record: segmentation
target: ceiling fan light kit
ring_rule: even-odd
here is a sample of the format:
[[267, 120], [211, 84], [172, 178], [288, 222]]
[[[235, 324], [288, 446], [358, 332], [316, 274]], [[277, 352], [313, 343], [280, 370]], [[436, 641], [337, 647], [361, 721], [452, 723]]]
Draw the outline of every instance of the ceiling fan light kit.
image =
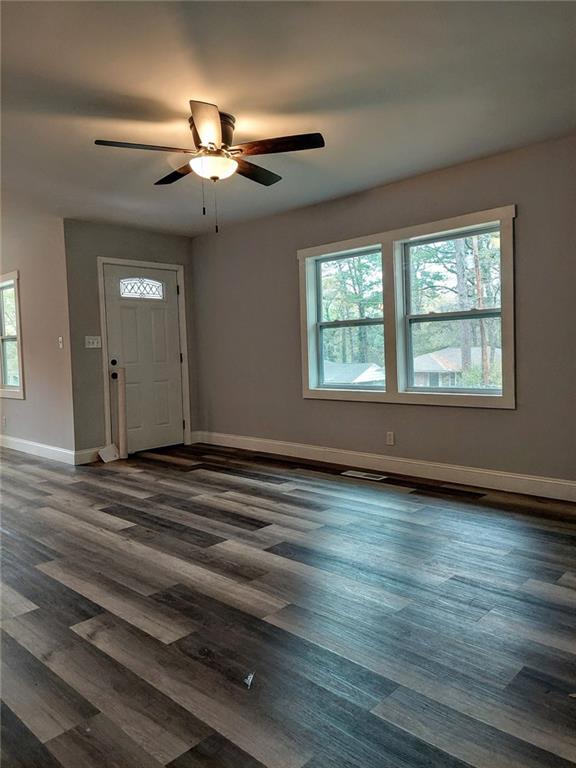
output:
[[238, 167], [238, 162], [223, 150], [204, 150], [189, 161], [189, 166], [198, 176], [215, 181], [228, 178], [235, 173]]

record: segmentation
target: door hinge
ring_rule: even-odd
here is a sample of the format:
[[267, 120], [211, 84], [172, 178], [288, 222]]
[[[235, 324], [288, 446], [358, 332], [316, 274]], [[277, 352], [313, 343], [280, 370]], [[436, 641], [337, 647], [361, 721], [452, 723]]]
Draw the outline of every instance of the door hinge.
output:
[[180, 362], [183, 363], [183, 355], [184, 354], [180, 353]]
[[184, 419], [182, 423], [183, 429], [185, 429], [186, 425], [186, 423]]
[[176, 286], [177, 290], [177, 295], [181, 294], [180, 293], [180, 286], [178, 285]]

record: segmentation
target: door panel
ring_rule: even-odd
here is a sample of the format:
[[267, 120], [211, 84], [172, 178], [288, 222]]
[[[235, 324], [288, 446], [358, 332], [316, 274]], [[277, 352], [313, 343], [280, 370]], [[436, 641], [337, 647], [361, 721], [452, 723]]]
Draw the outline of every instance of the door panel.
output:
[[120, 313], [121, 337], [121, 357], [123, 366], [139, 363], [138, 326], [137, 309], [134, 307], [120, 306]]
[[166, 313], [164, 308], [154, 308], [152, 311], [152, 358], [155, 363], [167, 363], [168, 344], [167, 339], [167, 331], [166, 326], [167, 322]]
[[169, 406], [170, 400], [170, 383], [167, 381], [154, 382], [154, 411], [157, 426], [169, 424], [169, 416], [170, 410]]
[[[120, 265], [104, 265], [104, 272], [107, 332], [109, 360], [116, 358], [119, 366], [124, 367], [126, 379], [126, 410], [129, 453], [183, 442], [182, 376], [180, 354], [178, 303], [176, 272], [172, 270]], [[117, 402], [116, 384], [111, 382], [111, 402]]]

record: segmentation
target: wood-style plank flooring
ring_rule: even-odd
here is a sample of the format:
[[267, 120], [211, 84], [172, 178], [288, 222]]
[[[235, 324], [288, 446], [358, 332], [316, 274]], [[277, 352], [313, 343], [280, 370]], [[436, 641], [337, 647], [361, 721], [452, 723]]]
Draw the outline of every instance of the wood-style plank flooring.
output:
[[3, 451], [2, 643], [2, 767], [7, 768], [324, 768], [564, 768], [576, 764], [576, 506], [394, 477], [377, 483], [343, 478], [337, 469], [204, 446], [141, 453], [124, 462], [72, 467], [9, 451]]

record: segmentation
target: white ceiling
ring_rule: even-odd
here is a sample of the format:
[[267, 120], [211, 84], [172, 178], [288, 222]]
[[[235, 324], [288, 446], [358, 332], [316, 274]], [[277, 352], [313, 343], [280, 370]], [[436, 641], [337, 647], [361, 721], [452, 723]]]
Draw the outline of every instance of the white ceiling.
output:
[[252, 159], [285, 177], [278, 185], [266, 189], [238, 176], [218, 184], [219, 204], [224, 221], [250, 218], [332, 198], [415, 174], [576, 130], [576, 4], [548, 2], [255, 2], [4, 2], [3, 7], [3, 194], [60, 216], [119, 222], [190, 234], [208, 230], [212, 224], [201, 217], [201, 182], [192, 174], [170, 187], [155, 187], [152, 182], [182, 163], [182, 156], [93, 146], [96, 138], [192, 147], [187, 120], [189, 98], [214, 102], [237, 117], [236, 141], [321, 130], [327, 141], [326, 149]]

